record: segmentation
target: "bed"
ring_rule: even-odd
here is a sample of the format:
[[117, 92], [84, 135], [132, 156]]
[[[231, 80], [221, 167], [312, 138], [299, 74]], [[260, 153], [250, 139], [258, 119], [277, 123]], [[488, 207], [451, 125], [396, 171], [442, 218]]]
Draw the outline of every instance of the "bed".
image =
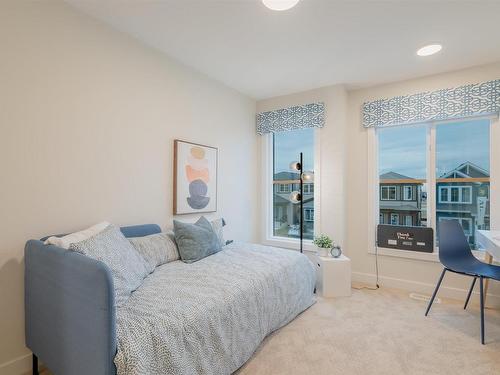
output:
[[[105, 265], [81, 255], [43, 244], [39, 241], [29, 241], [26, 248], [26, 341], [29, 348], [56, 374], [116, 374], [120, 375], [167, 374], [231, 374], [244, 364], [252, 355], [266, 336], [289, 322], [314, 303], [315, 269], [306, 256], [294, 251], [246, 243], [232, 243], [219, 252], [192, 264], [175, 261], [156, 268], [126, 302], [118, 308], [114, 306], [112, 280]], [[158, 226], [123, 227], [125, 235], [144, 235], [159, 232]]]

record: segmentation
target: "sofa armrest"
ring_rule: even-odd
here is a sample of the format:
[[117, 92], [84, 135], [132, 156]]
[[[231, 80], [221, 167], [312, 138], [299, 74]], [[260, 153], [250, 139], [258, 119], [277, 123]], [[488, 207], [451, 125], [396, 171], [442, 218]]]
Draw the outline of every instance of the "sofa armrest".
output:
[[29, 240], [25, 248], [25, 326], [26, 344], [54, 374], [89, 375], [114, 375], [116, 371], [113, 361], [116, 353], [116, 339], [114, 295], [114, 286], [109, 268], [103, 263], [80, 254], [50, 245], [44, 245], [41, 241]]

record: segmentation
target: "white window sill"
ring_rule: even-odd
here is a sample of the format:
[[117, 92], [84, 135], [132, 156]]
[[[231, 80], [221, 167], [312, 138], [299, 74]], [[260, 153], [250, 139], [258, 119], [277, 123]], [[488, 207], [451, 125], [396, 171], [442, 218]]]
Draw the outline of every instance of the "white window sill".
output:
[[[294, 250], [300, 250], [300, 243], [298, 239], [290, 239], [282, 237], [271, 237], [261, 241], [264, 245], [283, 248]], [[303, 240], [303, 251], [309, 251], [316, 252], [316, 248], [313, 244], [311, 240]]]
[[[395, 257], [425, 261], [434, 262], [439, 263], [438, 251], [434, 251], [433, 253], [429, 253], [413, 251], [393, 249], [387, 248], [377, 247], [378, 255], [385, 256]], [[480, 260], [484, 261], [485, 251], [479, 251], [475, 250], [471, 252], [473, 252], [474, 256]], [[367, 252], [370, 254], [376, 254], [375, 249], [371, 249]]]

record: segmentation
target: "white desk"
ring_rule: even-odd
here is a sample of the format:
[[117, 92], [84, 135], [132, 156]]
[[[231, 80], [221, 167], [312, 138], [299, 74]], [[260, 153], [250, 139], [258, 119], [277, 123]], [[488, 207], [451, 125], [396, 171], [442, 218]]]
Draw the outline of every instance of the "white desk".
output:
[[478, 230], [477, 233], [477, 241], [480, 247], [484, 248], [487, 253], [491, 256], [500, 261], [500, 231]]
[[[493, 258], [500, 260], [500, 231], [478, 230], [477, 233], [477, 241], [480, 247], [485, 250], [485, 261], [491, 265]], [[489, 283], [489, 279], [485, 279], [484, 295], [486, 298]]]

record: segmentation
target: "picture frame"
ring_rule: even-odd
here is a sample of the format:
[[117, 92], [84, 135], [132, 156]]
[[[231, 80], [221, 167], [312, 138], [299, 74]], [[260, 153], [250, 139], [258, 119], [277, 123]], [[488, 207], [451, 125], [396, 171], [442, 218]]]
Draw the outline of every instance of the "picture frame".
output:
[[174, 142], [173, 211], [174, 215], [178, 215], [198, 213], [217, 212], [218, 156], [218, 148], [206, 145], [175, 139]]

